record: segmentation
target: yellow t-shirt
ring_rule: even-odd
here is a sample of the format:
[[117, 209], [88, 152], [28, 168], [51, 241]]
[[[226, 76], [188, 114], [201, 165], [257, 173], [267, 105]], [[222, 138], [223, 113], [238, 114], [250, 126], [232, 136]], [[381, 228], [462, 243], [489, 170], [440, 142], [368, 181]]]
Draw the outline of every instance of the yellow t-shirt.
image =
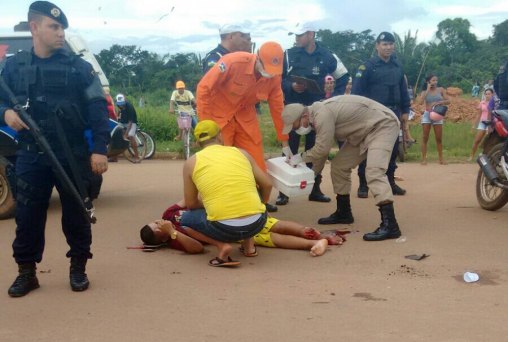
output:
[[204, 206], [207, 213], [207, 219], [211, 221], [217, 221], [238, 218], [262, 213], [266, 210], [264, 205], [261, 201], [257, 191], [256, 184], [251, 165], [249, 161], [241, 151], [234, 147], [218, 145], [211, 145], [196, 154], [196, 161], [193, 173], [192, 178], [200, 194]]
[[178, 90], [174, 90], [171, 96], [171, 97], [170, 101], [174, 101], [177, 105], [177, 111], [180, 111], [185, 112], [192, 115], [195, 115], [191, 104], [194, 99], [193, 93], [188, 90], [184, 90], [183, 94], [179, 94]]

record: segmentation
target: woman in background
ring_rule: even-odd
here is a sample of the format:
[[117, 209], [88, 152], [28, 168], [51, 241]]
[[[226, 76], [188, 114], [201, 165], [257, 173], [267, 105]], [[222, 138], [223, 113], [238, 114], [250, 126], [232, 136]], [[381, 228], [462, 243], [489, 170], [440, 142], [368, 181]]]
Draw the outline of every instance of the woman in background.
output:
[[438, 78], [434, 75], [430, 75], [426, 77], [423, 89], [419, 96], [417, 103], [421, 104], [425, 103], [425, 111], [422, 117], [421, 123], [423, 132], [422, 145], [421, 149], [422, 153], [421, 165], [427, 165], [427, 146], [431, 127], [434, 127], [434, 132], [438, 154], [439, 162], [442, 166], [446, 164], [443, 157], [442, 134], [443, 120], [431, 120], [430, 113], [433, 107], [437, 105], [446, 105], [450, 103], [444, 88], [438, 86]]
[[493, 90], [489, 88], [484, 91], [484, 100], [481, 101], [478, 108], [479, 109], [477, 119], [473, 125], [472, 129], [476, 128], [476, 133], [473, 144], [471, 152], [468, 161], [472, 161], [479, 145], [488, 130], [490, 121], [491, 120], [489, 108], [489, 103], [493, 95]]

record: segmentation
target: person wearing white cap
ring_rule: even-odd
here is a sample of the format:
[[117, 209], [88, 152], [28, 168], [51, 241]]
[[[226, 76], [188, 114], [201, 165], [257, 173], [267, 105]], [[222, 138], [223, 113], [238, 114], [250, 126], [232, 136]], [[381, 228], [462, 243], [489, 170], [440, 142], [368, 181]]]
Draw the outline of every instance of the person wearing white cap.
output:
[[[285, 104], [298, 103], [309, 105], [326, 97], [324, 86], [326, 77], [331, 76], [335, 82], [335, 86], [330, 96], [343, 95], [349, 78], [347, 69], [336, 55], [316, 42], [315, 35], [317, 28], [312, 22], [304, 22], [297, 25], [288, 35], [295, 35], [295, 47], [285, 51], [283, 69], [282, 84], [285, 100]], [[297, 153], [300, 142], [300, 135], [305, 135], [305, 151], [313, 147], [315, 142], [315, 132], [290, 131], [289, 136], [289, 145], [292, 153]], [[313, 188], [309, 197], [309, 201], [330, 202], [330, 198], [324, 195], [320, 189], [321, 175], [317, 174]], [[285, 194], [280, 193], [275, 204], [284, 205], [288, 203], [289, 199]], [[312, 88], [309, 84], [303, 83], [301, 78], [307, 79], [316, 86]], [[300, 79], [296, 80], [297, 75]]]
[[318, 220], [318, 224], [350, 224], [354, 222], [350, 203], [351, 181], [351, 171], [361, 162], [367, 158], [366, 175], [367, 181], [381, 214], [381, 224], [375, 231], [364, 235], [363, 239], [367, 241], [378, 241], [398, 238], [401, 234], [394, 212], [393, 195], [386, 173], [393, 145], [398, 136], [400, 123], [395, 114], [388, 108], [375, 101], [362, 96], [350, 95], [332, 97], [322, 102], [316, 102], [308, 107], [301, 104], [290, 104], [285, 106], [282, 115], [284, 125], [283, 134], [295, 129], [308, 129], [316, 132], [316, 144], [309, 150], [300, 154], [293, 155], [289, 160], [290, 165], [296, 165], [303, 161], [313, 163], [313, 170], [317, 175], [322, 171], [331, 148], [339, 141], [345, 142], [331, 162], [331, 175], [334, 191], [337, 195], [336, 211], [329, 216]]
[[251, 42], [250, 32], [245, 28], [237, 24], [227, 24], [219, 27], [219, 34], [222, 42], [214, 49], [207, 53], [202, 63], [203, 73], [205, 73], [216, 64], [219, 59], [226, 54], [239, 51], [251, 52], [252, 43]]

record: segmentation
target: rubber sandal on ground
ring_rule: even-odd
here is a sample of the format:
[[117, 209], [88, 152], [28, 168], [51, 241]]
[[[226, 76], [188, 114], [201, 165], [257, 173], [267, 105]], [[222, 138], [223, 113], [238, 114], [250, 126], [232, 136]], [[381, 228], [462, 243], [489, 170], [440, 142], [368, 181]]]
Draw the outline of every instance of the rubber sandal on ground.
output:
[[209, 261], [209, 265], [213, 267], [235, 267], [240, 265], [241, 263], [232, 259], [229, 256], [227, 260], [228, 261], [218, 258], [220, 257], [215, 257], [217, 258], [212, 259]]
[[240, 246], [239, 249], [242, 254], [246, 257], [254, 257], [258, 256], [257, 248], [255, 246], [254, 248], [254, 252], [250, 253], [246, 253], [244, 248], [242, 247], [244, 246]]

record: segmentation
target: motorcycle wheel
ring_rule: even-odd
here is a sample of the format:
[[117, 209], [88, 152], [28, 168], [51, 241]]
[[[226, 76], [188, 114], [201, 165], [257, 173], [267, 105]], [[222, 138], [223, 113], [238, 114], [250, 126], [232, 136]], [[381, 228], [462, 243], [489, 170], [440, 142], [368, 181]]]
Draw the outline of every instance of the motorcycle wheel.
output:
[[[489, 181], [480, 168], [477, 176], [476, 187], [476, 197], [481, 207], [486, 210], [493, 211], [500, 209], [508, 202], [508, 191], [490, 184]], [[501, 181], [508, 182], [500, 167], [501, 152], [503, 147], [503, 143], [494, 146], [488, 151], [487, 156], [491, 164], [496, 170]]]
[[15, 211], [16, 205], [11, 189], [7, 180], [6, 173], [6, 165], [0, 163], [0, 219], [7, 219], [13, 217]]

